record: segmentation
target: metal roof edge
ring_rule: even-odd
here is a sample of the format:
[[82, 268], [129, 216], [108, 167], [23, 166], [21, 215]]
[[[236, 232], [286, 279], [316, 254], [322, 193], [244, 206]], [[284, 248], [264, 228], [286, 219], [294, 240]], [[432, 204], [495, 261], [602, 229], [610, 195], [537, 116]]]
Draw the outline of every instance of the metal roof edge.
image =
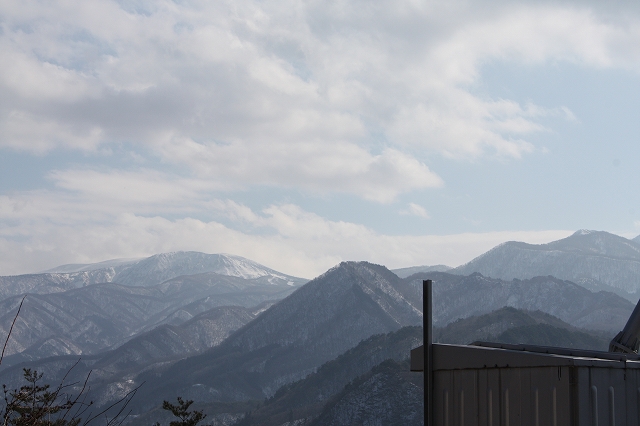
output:
[[511, 344], [491, 342], [476, 341], [469, 345], [474, 346], [493, 348], [504, 349], [516, 351], [523, 351], [535, 353], [568, 356], [584, 358], [591, 358], [618, 361], [640, 361], [640, 355], [628, 353], [602, 351], [561, 347], [544, 346], [520, 344]]
[[[616, 354], [605, 352], [522, 345], [506, 345], [495, 343], [477, 342], [472, 345], [458, 345], [434, 343], [432, 347], [433, 353], [433, 371], [450, 370], [496, 368], [559, 367], [563, 366], [617, 368], [640, 368], [640, 357], [636, 356], [629, 360], [626, 354]], [[424, 352], [424, 345], [412, 350], [411, 371], [423, 371], [424, 367], [422, 360]]]

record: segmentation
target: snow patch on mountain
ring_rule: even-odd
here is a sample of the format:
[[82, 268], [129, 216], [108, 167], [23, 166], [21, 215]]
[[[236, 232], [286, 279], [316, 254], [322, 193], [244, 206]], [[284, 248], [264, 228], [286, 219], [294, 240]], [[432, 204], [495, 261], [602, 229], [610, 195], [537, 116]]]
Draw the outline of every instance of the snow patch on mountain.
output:
[[74, 264], [62, 265], [43, 272], [42, 273], [70, 275], [76, 276], [90, 276], [95, 274], [78, 274], [84, 272], [91, 272], [102, 271], [107, 278], [110, 274], [113, 281], [123, 281], [122, 278], [133, 274], [138, 276], [147, 273], [163, 274], [177, 276], [208, 272], [213, 272], [223, 275], [238, 277], [246, 279], [252, 279], [269, 276], [285, 280], [293, 278], [238, 255], [226, 254], [209, 254], [197, 252], [189, 252], [180, 251], [157, 254], [147, 258], [127, 259], [115, 259], [89, 264]]
[[159, 254], [143, 259], [117, 259], [91, 264], [72, 264], [59, 266], [44, 273], [13, 276], [0, 276], [0, 300], [27, 293], [44, 294], [56, 293], [100, 283], [119, 283], [127, 286], [146, 287], [157, 285], [177, 277], [209, 273], [249, 280], [253, 280], [254, 284], [265, 286], [278, 286], [285, 285], [296, 287], [307, 282], [307, 279], [287, 275], [240, 256], [225, 254], [209, 254], [197, 252], [173, 252]]
[[293, 286], [306, 282], [306, 280], [286, 275], [245, 258], [238, 256], [226, 254], [209, 254], [197, 252], [169, 252], [155, 255], [137, 262], [124, 269], [116, 274], [112, 281], [127, 285], [142, 286], [155, 285], [179, 276], [192, 275], [211, 272], [223, 275], [248, 279], [260, 279], [265, 284], [286, 284]]

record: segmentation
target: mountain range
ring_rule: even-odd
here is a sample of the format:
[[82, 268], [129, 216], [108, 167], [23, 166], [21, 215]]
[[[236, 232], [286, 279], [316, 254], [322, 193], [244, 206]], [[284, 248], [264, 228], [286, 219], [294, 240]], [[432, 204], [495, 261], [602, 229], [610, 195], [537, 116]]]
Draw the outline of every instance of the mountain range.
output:
[[608, 333], [582, 329], [573, 326], [552, 315], [539, 311], [529, 311], [508, 307], [504, 307], [490, 313], [457, 320], [448, 324], [442, 328], [436, 327], [433, 332], [433, 337], [435, 342], [455, 344], [469, 344], [476, 341], [483, 341], [516, 344], [534, 344], [546, 346], [564, 347], [607, 351], [612, 335]]
[[319, 416], [311, 422], [309, 426], [362, 425], [396, 425], [419, 426], [424, 424], [424, 381], [422, 375], [409, 371], [409, 360], [399, 363], [393, 360], [386, 360], [355, 380], [343, 389], [341, 393], [330, 399]]
[[[285, 285], [263, 285], [258, 281], [207, 273], [173, 280], [154, 287], [130, 287], [117, 284], [98, 284], [54, 294], [31, 294], [26, 297], [8, 343], [3, 366], [26, 360], [32, 360], [48, 356], [75, 354], [80, 355], [94, 354], [120, 345], [136, 335], [163, 324], [178, 325], [215, 307], [224, 306], [254, 307], [264, 302], [279, 300], [294, 291], [296, 287]], [[18, 296], [0, 301], [0, 330], [7, 335], [22, 297]]]
[[42, 273], [0, 277], [0, 300], [13, 296], [29, 293], [36, 294], [56, 293], [100, 283], [116, 283], [129, 286], [147, 287], [157, 285], [177, 277], [205, 273], [216, 273], [221, 275], [261, 281], [268, 284], [298, 286], [309, 280], [283, 274], [245, 258], [226, 254], [208, 254], [196, 252], [173, 252], [154, 255], [148, 258], [133, 260], [115, 260], [86, 265], [64, 265]]
[[505, 280], [520, 279], [528, 279], [538, 276], [550, 276], [574, 282], [594, 291], [612, 291], [634, 302], [638, 301], [638, 291], [640, 291], [640, 236], [632, 240], [602, 231], [579, 230], [569, 237], [545, 244], [536, 245], [512, 241], [501, 244], [463, 265], [448, 271], [455, 274], [466, 275], [478, 272], [486, 276]]
[[401, 278], [405, 278], [417, 273], [428, 272], [446, 272], [452, 269], [451, 267], [444, 265], [434, 265], [430, 266], [426, 265], [421, 266], [407, 267], [406, 268], [392, 269], [391, 271], [399, 277]]
[[[463, 276], [460, 268], [418, 266], [394, 271], [368, 262], [344, 262], [311, 281], [283, 274], [237, 256], [182, 252], [84, 265], [67, 265], [37, 274], [0, 278], [0, 327], [7, 333], [24, 294], [28, 293], [14, 328], [0, 374], [0, 383], [18, 387], [23, 367], [36, 368], [54, 383], [67, 374], [67, 381], [82, 383], [89, 374], [90, 395], [97, 408], [107, 406], [138, 387], [130, 423], [134, 425], [166, 420], [158, 406], [181, 395], [209, 411], [211, 424], [317, 425], [390, 423], [421, 424], [421, 374], [409, 373], [406, 359], [411, 348], [421, 343], [422, 305], [422, 280], [433, 279], [435, 337], [441, 341], [467, 343], [474, 340], [600, 348], [625, 325], [634, 304], [610, 291], [594, 292], [570, 280], [549, 276], [501, 279], [476, 270]], [[540, 251], [632, 261], [637, 241], [580, 231], [567, 239], [545, 245]], [[548, 262], [562, 257], [546, 256]]]
[[[198, 348], [185, 359], [177, 360], [185, 355], [172, 350], [180, 340], [173, 337], [175, 328], [163, 325], [149, 333], [138, 336], [108, 353], [85, 357], [75, 366], [67, 379], [80, 382], [91, 371], [91, 397], [100, 407], [113, 402], [141, 383], [145, 383], [136, 396], [136, 407], [142, 413], [160, 405], [163, 399], [170, 400], [179, 395], [198, 401], [217, 401], [225, 403], [259, 400], [272, 395], [283, 385], [304, 378], [322, 364], [333, 359], [374, 334], [395, 331], [404, 326], [420, 324], [422, 320], [418, 302], [409, 285], [384, 267], [363, 262], [346, 262], [306, 284], [259, 314], [219, 344], [204, 352]], [[52, 381], [59, 380], [76, 361], [77, 357], [64, 356], [33, 361], [30, 366], [46, 373]], [[0, 372], [0, 382], [12, 385], [20, 380], [21, 365], [15, 365]], [[205, 314], [179, 325], [179, 333]], [[233, 317], [236, 325], [241, 324], [240, 311], [236, 310]], [[175, 357], [154, 355], [163, 351]]]
[[[325, 362], [329, 361], [374, 334], [394, 331], [404, 326], [421, 324], [422, 319], [420, 310], [407, 285], [399, 278], [384, 267], [363, 262], [345, 262], [311, 281], [266, 311], [231, 336], [220, 345], [204, 353], [176, 363], [160, 376], [141, 376], [138, 381], [146, 380], [152, 384], [148, 389], [154, 389], [153, 395], [140, 395], [156, 404], [159, 396], [172, 397], [177, 393], [195, 400], [210, 399], [222, 401], [235, 401], [245, 399], [261, 399], [271, 395], [284, 384], [303, 378]], [[194, 388], [194, 382], [201, 385]]]
[[442, 327], [457, 319], [488, 313], [506, 306], [533, 311], [539, 310], [555, 316], [575, 327], [605, 331], [615, 334], [624, 327], [634, 307], [631, 302], [613, 293], [603, 292], [594, 293], [577, 284], [549, 276], [522, 280], [504, 280], [486, 277], [479, 273], [474, 273], [468, 276], [455, 275], [449, 273], [434, 272], [413, 275], [405, 279], [414, 290], [416, 297], [421, 297], [423, 279], [433, 279], [433, 326]]

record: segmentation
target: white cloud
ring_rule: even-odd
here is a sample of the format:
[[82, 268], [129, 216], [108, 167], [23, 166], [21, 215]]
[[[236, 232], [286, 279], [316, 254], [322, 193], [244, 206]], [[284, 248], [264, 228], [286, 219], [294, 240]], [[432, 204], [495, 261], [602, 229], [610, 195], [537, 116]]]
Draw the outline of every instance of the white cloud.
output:
[[[423, 153], [438, 153], [454, 158], [474, 158], [490, 155], [517, 159], [535, 149], [527, 139], [533, 133], [548, 130], [541, 119], [564, 108], [564, 116], [572, 120], [572, 113], [563, 106], [549, 109], [479, 96], [468, 88], [479, 80], [482, 65], [492, 60], [521, 63], [572, 62], [587, 67], [638, 67], [640, 30], [637, 19], [608, 21], [587, 7], [518, 4], [476, 8], [465, 3], [416, 2], [279, 2], [153, 2], [136, 11], [109, 0], [58, 2], [8, 1], [0, 6], [3, 19], [0, 25], [0, 146], [40, 153], [60, 146], [94, 151], [98, 146], [123, 141], [143, 144], [166, 160], [180, 163], [230, 188], [266, 183], [315, 191], [342, 191], [385, 202], [404, 192], [441, 185], [440, 179], [422, 163]], [[379, 175], [386, 186], [377, 190]]]
[[[242, 231], [215, 221], [206, 221], [189, 218], [170, 220], [162, 217], [113, 212], [94, 217], [88, 204], [56, 204], [59, 209], [38, 214], [43, 209], [53, 205], [48, 197], [21, 203], [0, 198], [0, 218], [4, 224], [0, 231], [0, 249], [4, 254], [0, 262], [0, 275], [34, 272], [61, 264], [94, 262], [114, 258], [147, 256], [155, 253], [180, 250], [194, 250], [212, 253], [226, 252], [244, 256], [286, 273], [312, 278], [343, 260], [366, 260], [386, 265], [391, 268], [427, 264], [447, 264], [456, 266], [507, 240], [521, 240], [533, 243], [546, 242], [569, 235], [570, 231], [504, 232], [475, 234], [400, 236], [380, 234], [362, 225], [341, 221], [331, 221], [292, 204], [273, 205], [260, 212], [254, 212], [245, 206], [229, 200], [213, 200], [207, 205], [241, 224], [247, 223], [270, 232]], [[84, 209], [80, 218], [68, 219], [73, 209]]]
[[430, 215], [429, 214], [425, 208], [417, 204], [413, 203], [409, 203], [407, 209], [405, 210], [401, 210], [400, 213], [402, 215], [410, 215], [419, 217], [425, 219], [429, 219]]
[[[0, 148], [40, 154], [67, 149], [83, 151], [87, 155], [127, 144], [140, 145], [135, 153], [148, 156], [143, 170], [61, 166], [46, 175], [55, 189], [0, 194], [0, 274], [30, 271], [69, 262], [85, 262], [181, 249], [237, 253], [293, 274], [313, 276], [343, 259], [364, 259], [399, 267], [419, 264], [460, 263], [509, 238], [539, 243], [566, 235], [568, 231], [407, 236], [384, 235], [357, 223], [330, 220], [287, 202], [257, 212], [234, 200], [234, 191], [261, 185], [315, 194], [342, 193], [381, 203], [392, 203], [400, 194], [444, 186], [443, 173], [428, 163], [435, 155], [480, 162], [487, 157], [514, 160], [547, 148], [534, 146], [531, 135], [551, 131], [549, 117], [579, 122], [580, 118], [563, 105], [544, 106], [481, 94], [483, 66], [497, 62], [528, 66], [565, 64], [594, 69], [622, 68], [640, 71], [640, 21], [637, 13], [615, 8], [601, 14], [594, 4], [534, 4], [505, 2], [407, 1], [208, 1], [176, 2], [168, 0], [128, 3], [109, 0], [67, 1], [4, 0], [0, 6]], [[428, 211], [411, 202], [403, 212], [427, 219]]]
[[151, 206], [155, 209], [162, 209], [171, 208], [179, 210], [181, 206], [187, 207], [203, 198], [203, 194], [219, 188], [213, 182], [204, 180], [182, 178], [152, 170], [123, 171], [113, 170], [103, 172], [87, 169], [56, 170], [49, 174], [49, 178], [54, 182], [57, 187], [78, 195], [78, 201], [91, 203], [110, 204], [119, 209], [123, 209], [129, 206]]
[[102, 129], [98, 126], [81, 128], [83, 124], [76, 126], [72, 123], [61, 122], [45, 116], [37, 116], [25, 111], [13, 110], [0, 120], [0, 131], [5, 146], [20, 150], [27, 150], [39, 154], [43, 154], [61, 145], [86, 151], [93, 151], [101, 144], [103, 137]]
[[188, 164], [201, 177], [224, 183], [229, 190], [257, 182], [263, 184], [291, 188], [297, 187], [317, 192], [344, 192], [357, 194], [366, 199], [382, 202], [391, 202], [399, 193], [419, 189], [443, 186], [443, 181], [425, 165], [414, 158], [393, 149], [387, 149], [378, 155], [373, 155], [356, 145], [348, 143], [329, 143], [322, 145], [311, 143], [276, 143], [253, 146], [241, 142], [230, 144], [207, 144], [197, 143], [192, 140], [180, 140], [166, 144], [163, 148], [164, 155], [175, 162]]

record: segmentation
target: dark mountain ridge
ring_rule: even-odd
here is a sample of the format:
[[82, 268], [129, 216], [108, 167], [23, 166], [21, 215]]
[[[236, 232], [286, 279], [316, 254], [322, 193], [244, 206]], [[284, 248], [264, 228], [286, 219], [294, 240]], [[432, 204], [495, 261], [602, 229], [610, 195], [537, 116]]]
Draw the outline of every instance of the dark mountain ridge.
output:
[[260, 408], [252, 412], [251, 416], [239, 422], [238, 426], [260, 425], [265, 426], [277, 426], [292, 420], [313, 418], [318, 416], [329, 399], [339, 393], [353, 380], [366, 373], [384, 361], [390, 359], [402, 362], [408, 358], [410, 350], [422, 344], [422, 327], [409, 326], [391, 333], [375, 335], [363, 341], [353, 348], [340, 355], [335, 359], [324, 364], [315, 372], [310, 374], [304, 379], [281, 387], [274, 395], [263, 403]]
[[422, 279], [433, 279], [433, 318], [434, 326], [443, 327], [456, 319], [485, 314], [507, 306], [532, 311], [539, 310], [555, 316], [575, 327], [616, 333], [624, 327], [634, 307], [628, 300], [609, 292], [594, 293], [572, 282], [548, 276], [522, 280], [515, 279], [510, 281], [486, 277], [479, 273], [464, 276], [438, 272], [415, 274], [405, 280], [412, 285], [417, 297], [422, 298]]
[[577, 328], [552, 315], [539, 311], [530, 311], [522, 310], [511, 307], [504, 307], [490, 313], [458, 320], [448, 324], [443, 328], [434, 329], [434, 341], [443, 343], [462, 344], [468, 344], [477, 341], [483, 341], [519, 344], [528, 344], [596, 350], [607, 350], [613, 334], [602, 333]]
[[408, 360], [401, 362], [393, 360], [386, 360], [365, 374], [357, 378], [343, 389], [339, 394], [330, 399], [319, 416], [307, 425], [312, 426], [359, 425], [391, 425], [420, 426], [424, 425], [424, 380], [422, 374], [409, 371], [410, 364]]
[[219, 346], [199, 355], [180, 361], [160, 375], [142, 374], [135, 381], [147, 380], [154, 394], [142, 393], [141, 398], [150, 407], [156, 405], [161, 397], [168, 399], [179, 395], [198, 400], [233, 401], [264, 398], [271, 395], [284, 384], [301, 379], [321, 365], [356, 345], [373, 334], [391, 332], [404, 326], [421, 324], [421, 314], [416, 301], [409, 298], [411, 289], [386, 268], [364, 262], [344, 262], [303, 286], [233, 334]]

